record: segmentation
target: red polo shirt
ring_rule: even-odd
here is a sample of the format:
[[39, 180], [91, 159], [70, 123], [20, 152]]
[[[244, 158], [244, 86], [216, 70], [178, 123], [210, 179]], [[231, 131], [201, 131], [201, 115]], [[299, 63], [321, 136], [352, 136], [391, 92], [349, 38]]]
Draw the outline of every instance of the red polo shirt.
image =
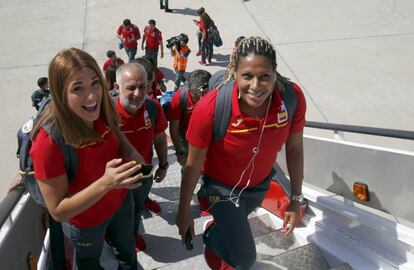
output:
[[107, 59], [104, 63], [103, 67], [103, 71], [105, 71], [112, 65], [120, 66], [120, 65], [124, 64], [124, 61], [120, 58], [116, 58], [113, 62], [111, 59]]
[[185, 132], [187, 132], [187, 131], [193, 111], [195, 104], [192, 100], [190, 93], [190, 91], [188, 91], [187, 96], [187, 109], [185, 113], [182, 112], [180, 95], [181, 95], [182, 88], [180, 88], [174, 95], [171, 101], [169, 110], [168, 111], [168, 118], [170, 121], [175, 120], [179, 121], [180, 129]]
[[146, 37], [145, 43], [146, 41], [146, 48], [151, 49], [158, 49], [159, 45], [162, 41], [162, 33], [156, 28], [153, 30], [151, 30], [149, 26], [147, 26], [144, 28], [144, 32]]
[[[130, 26], [126, 27], [122, 24], [118, 27], [117, 34], [122, 36], [122, 38], [124, 41], [124, 46], [127, 48], [137, 48], [137, 40], [140, 39], [140, 33], [139, 29], [136, 25], [132, 24]], [[134, 37], [136, 40], [131, 41], [127, 41], [130, 39]]]
[[126, 136], [131, 143], [144, 158], [145, 162], [148, 164], [152, 163], [153, 150], [152, 150], [154, 135], [164, 132], [168, 125], [164, 113], [160, 104], [155, 98], [151, 100], [156, 104], [157, 108], [157, 114], [155, 126], [151, 123], [151, 121], [146, 107], [146, 103], [144, 102], [143, 106], [138, 110], [136, 114], [132, 115], [123, 108], [118, 97], [116, 104], [117, 110], [121, 117], [121, 130]]
[[[238, 101], [238, 88], [236, 83], [233, 90], [232, 99], [231, 118], [227, 133], [224, 138], [218, 141], [212, 141], [214, 111], [217, 95], [217, 89], [213, 90], [205, 96], [198, 102], [192, 115], [186, 138], [190, 144], [199, 148], [208, 148], [203, 168], [203, 174], [211, 178], [230, 186], [236, 185], [242, 177], [242, 181], [238, 186], [241, 188], [245, 186], [251, 172], [251, 178], [249, 186], [255, 186], [268, 176], [275, 161], [278, 152], [287, 139], [290, 133], [297, 133], [303, 130], [305, 119], [306, 104], [304, 96], [298, 85], [292, 84], [297, 96], [297, 106], [293, 118], [292, 123], [289, 123], [286, 110], [282, 102], [280, 91], [275, 87], [272, 101], [261, 140], [258, 153], [252, 162], [254, 169], [249, 164], [253, 156], [253, 149], [257, 146], [264, 121], [264, 117], [259, 119], [248, 116], [241, 113]], [[242, 176], [243, 171], [249, 167]]]
[[[102, 135], [103, 141], [90, 143], [77, 149], [78, 159], [78, 171], [75, 178], [69, 182], [68, 196], [74, 195], [84, 189], [104, 175], [107, 162], [118, 157], [119, 141], [115, 134], [105, 127], [103, 120], [99, 118], [95, 123], [95, 130]], [[57, 177], [66, 174], [63, 153], [61, 149], [43, 128], [41, 129], [33, 142], [30, 154], [34, 162], [35, 176], [39, 181], [50, 181], [49, 179]], [[90, 228], [102, 223], [113, 215], [121, 205], [125, 197], [127, 189], [113, 189], [105, 194], [102, 198], [89, 208], [83, 212], [71, 218], [70, 223], [80, 228]]]

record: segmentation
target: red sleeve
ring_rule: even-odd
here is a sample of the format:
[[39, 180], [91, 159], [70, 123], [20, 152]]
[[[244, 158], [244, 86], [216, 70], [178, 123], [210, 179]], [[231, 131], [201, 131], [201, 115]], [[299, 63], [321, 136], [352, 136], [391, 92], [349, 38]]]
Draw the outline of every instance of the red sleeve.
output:
[[30, 155], [33, 161], [36, 179], [41, 180], [45, 180], [57, 177], [66, 174], [66, 171], [64, 163], [64, 158], [63, 153], [59, 146], [51, 139], [49, 135], [44, 129], [40, 129], [40, 130], [33, 142], [31, 148]]
[[179, 89], [174, 95], [171, 101], [169, 110], [168, 111], [168, 118], [171, 120], [180, 120], [182, 111], [181, 109], [180, 98], [181, 89]]
[[134, 26], [133, 31], [134, 36], [138, 37], [136, 38], [138, 39], [142, 38], [141, 37], [139, 29], [137, 26]]
[[106, 60], [103, 66], [103, 71], [106, 71], [110, 65], [111, 63], [112, 62], [108, 59], [109, 60]]
[[157, 119], [154, 131], [156, 135], [157, 134], [164, 132], [168, 126], [168, 122], [167, 121], [163, 110], [161, 105], [158, 101], [157, 99], [153, 98], [154, 103], [157, 105]]
[[306, 101], [303, 93], [301, 89], [297, 84], [293, 83], [292, 82], [292, 86], [296, 93], [297, 99], [297, 104], [296, 109], [293, 116], [292, 123], [290, 129], [290, 133], [295, 133], [302, 132], [305, 124], [306, 103]]
[[163, 72], [159, 69], [157, 68], [155, 75], [156, 79], [157, 84], [158, 83], [162, 81], [164, 77], [164, 76]]
[[117, 33], [119, 35], [121, 35], [122, 31], [122, 27], [123, 28], [121, 24], [118, 28]]
[[190, 122], [187, 130], [186, 137], [187, 141], [192, 145], [198, 148], [208, 148], [209, 144], [212, 139], [213, 125], [215, 102], [217, 95], [216, 94], [210, 93], [197, 102], [191, 116]]
[[205, 28], [205, 26], [203, 20], [200, 20], [199, 24], [199, 28], [200, 32], [203, 32]]

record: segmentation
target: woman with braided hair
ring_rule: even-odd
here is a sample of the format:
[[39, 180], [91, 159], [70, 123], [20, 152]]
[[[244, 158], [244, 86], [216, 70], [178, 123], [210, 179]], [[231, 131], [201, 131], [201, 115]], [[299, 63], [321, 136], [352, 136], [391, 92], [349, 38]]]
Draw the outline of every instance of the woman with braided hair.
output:
[[[290, 122], [282, 96], [281, 90], [276, 82], [276, 53], [272, 45], [265, 39], [258, 37], [249, 37], [242, 40], [237, 48], [234, 58], [234, 88], [214, 89], [199, 102], [194, 110], [186, 136], [189, 144], [189, 152], [182, 178], [179, 207], [176, 222], [183, 241], [190, 232], [194, 236], [194, 225], [189, 209], [192, 195], [201, 171], [204, 190], [214, 219], [205, 224], [203, 239], [205, 244], [204, 255], [211, 269], [250, 269], [256, 260], [255, 244], [247, 217], [255, 208], [261, 205], [274, 173], [272, 166], [282, 145], [286, 143], [286, 157], [292, 192], [291, 202], [286, 212], [282, 231], [287, 235], [291, 234], [296, 225], [299, 215], [303, 174], [303, 131], [305, 119], [306, 101], [298, 84], [290, 83], [298, 101]], [[212, 137], [216, 101], [220, 98], [219, 91], [230, 91], [231, 99], [230, 123], [224, 136], [218, 139]]]

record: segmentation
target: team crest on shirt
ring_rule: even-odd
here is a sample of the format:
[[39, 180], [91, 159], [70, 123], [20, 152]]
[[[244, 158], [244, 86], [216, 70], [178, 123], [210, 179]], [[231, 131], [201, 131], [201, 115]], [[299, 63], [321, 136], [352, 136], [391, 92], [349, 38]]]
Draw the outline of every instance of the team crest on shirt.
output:
[[144, 115], [145, 126], [147, 127], [151, 126], [151, 120], [149, 116], [149, 114], [147, 110], [145, 110]]
[[242, 122], [243, 124], [244, 119], [243, 118], [239, 118], [238, 120], [237, 118], [237, 121], [231, 124], [233, 127], [238, 127]]
[[277, 122], [278, 124], [282, 124], [285, 123], [288, 119], [288, 114], [286, 108], [286, 107], [283, 100], [282, 99], [281, 107], [280, 105], [279, 112], [277, 114]]

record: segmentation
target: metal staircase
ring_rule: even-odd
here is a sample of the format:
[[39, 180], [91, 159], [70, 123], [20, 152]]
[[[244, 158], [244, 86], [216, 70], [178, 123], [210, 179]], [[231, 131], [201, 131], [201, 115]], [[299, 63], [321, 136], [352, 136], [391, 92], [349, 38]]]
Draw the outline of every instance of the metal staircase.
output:
[[[211, 216], [201, 218], [199, 209], [195, 202], [196, 196], [194, 196], [191, 209], [194, 219], [196, 236], [193, 242], [195, 248], [191, 251], [187, 251], [181, 241], [175, 222], [176, 213], [178, 206], [181, 169], [174, 156], [171, 152], [168, 159], [171, 165], [166, 178], [163, 182], [153, 184], [150, 197], [160, 203], [162, 210], [160, 215], [152, 215], [148, 212], [143, 214], [142, 227], [142, 234], [147, 244], [147, 250], [138, 254], [138, 261], [141, 269], [166, 269], [170, 270], [179, 269], [195, 269], [200, 270], [209, 269], [204, 259], [203, 253], [202, 228], [205, 221], [210, 220]], [[256, 243], [257, 255], [257, 261], [253, 268], [258, 270], [277, 269], [296, 269], [300, 270], [313, 269], [323, 270], [328, 269], [352, 269], [346, 265], [339, 266], [332, 268], [325, 259], [323, 254], [316, 245], [302, 241], [298, 241], [294, 235], [288, 237], [281, 233], [279, 228], [275, 227], [269, 212], [262, 214], [265, 210], [253, 213], [248, 217]], [[105, 269], [117, 269], [117, 263], [109, 246], [105, 246], [105, 250], [102, 257], [102, 263]]]

